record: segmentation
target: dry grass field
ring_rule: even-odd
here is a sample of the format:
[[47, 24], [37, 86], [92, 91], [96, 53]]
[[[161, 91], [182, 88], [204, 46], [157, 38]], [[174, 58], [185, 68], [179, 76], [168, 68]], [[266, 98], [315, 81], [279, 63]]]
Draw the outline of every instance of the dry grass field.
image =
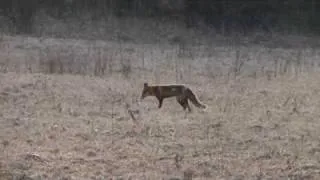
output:
[[[186, 45], [182, 43], [174, 44], [139, 44], [123, 42], [45, 38], [1, 36], [0, 45], [0, 141], [0, 179], [64, 180], [143, 179], [225, 179], [238, 180], [261, 179], [297, 180], [304, 179], [320, 179], [320, 119], [319, 49], [306, 47], [292, 48], [269, 48], [261, 46], [218, 46], [211, 44]], [[156, 99], [151, 97], [139, 101], [144, 81], [153, 84], [183, 83], [190, 87], [208, 108], [204, 111], [192, 106], [193, 112], [186, 115], [174, 98], [165, 100], [162, 108], [158, 109]]]

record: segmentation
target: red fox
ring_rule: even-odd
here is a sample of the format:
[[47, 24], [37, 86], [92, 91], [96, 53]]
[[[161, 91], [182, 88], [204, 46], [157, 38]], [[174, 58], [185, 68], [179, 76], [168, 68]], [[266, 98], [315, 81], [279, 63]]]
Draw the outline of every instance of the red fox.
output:
[[188, 111], [191, 112], [191, 109], [188, 103], [189, 99], [196, 107], [205, 109], [207, 107], [205, 104], [201, 104], [194, 93], [193, 93], [191, 89], [183, 85], [165, 85], [159, 86], [161, 85], [153, 86], [149, 86], [148, 83], [144, 83], [144, 87], [142, 91], [141, 100], [148, 96], [154, 96], [158, 99], [159, 103], [158, 108], [161, 108], [164, 98], [175, 97], [180, 105], [184, 108], [182, 109], [185, 110], [188, 108]]

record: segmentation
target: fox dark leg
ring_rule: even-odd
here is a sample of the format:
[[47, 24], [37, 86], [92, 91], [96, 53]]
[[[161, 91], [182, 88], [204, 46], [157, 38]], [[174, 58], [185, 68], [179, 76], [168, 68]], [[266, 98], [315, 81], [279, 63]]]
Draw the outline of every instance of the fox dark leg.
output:
[[179, 101], [177, 97], [177, 101], [182, 107], [184, 111], [186, 108], [185, 104], [180, 100]]
[[191, 112], [191, 107], [189, 106], [188, 99], [186, 98], [182, 100], [182, 102], [184, 105], [185, 109], [188, 109], [188, 112]]
[[188, 99], [185, 100], [186, 104], [186, 108], [187, 107], [189, 112], [191, 112], [192, 111], [190, 105], [189, 107]]
[[185, 98], [181, 97], [177, 97], [177, 100], [179, 104], [183, 107], [183, 110], [186, 110], [188, 107], [188, 111], [191, 112], [191, 109], [188, 103], [188, 100]]
[[163, 103], [163, 98], [159, 98], [158, 96], [158, 99], [159, 103], [158, 108], [161, 108]]

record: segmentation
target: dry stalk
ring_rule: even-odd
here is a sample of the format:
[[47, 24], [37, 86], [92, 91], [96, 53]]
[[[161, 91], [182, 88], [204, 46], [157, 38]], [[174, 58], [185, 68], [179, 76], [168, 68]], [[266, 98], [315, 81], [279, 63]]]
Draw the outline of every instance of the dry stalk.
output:
[[295, 97], [293, 102], [293, 106], [292, 113], [294, 113], [299, 114], [298, 107], [297, 97]]
[[178, 66], [179, 66], [178, 58], [175, 58], [175, 79], [177, 84], [179, 81], [179, 70]]
[[297, 53], [296, 65], [295, 72], [295, 76], [298, 77], [298, 76], [302, 71], [302, 67], [303, 69], [302, 65], [303, 67], [302, 60], [302, 50], [299, 50]]
[[283, 69], [283, 75], [287, 74], [289, 71], [289, 66], [291, 65], [291, 61], [288, 59], [286, 59], [285, 62], [286, 63], [282, 66], [284, 66]]
[[282, 106], [286, 106], [288, 103], [290, 99], [291, 101], [292, 96], [293, 95], [289, 95], [285, 101]]
[[129, 78], [130, 75], [132, 71], [131, 63], [129, 59], [127, 59], [127, 60], [124, 64], [124, 61], [122, 61], [123, 65], [122, 63], [122, 72], [125, 78]]
[[242, 61], [240, 51], [238, 48], [236, 51], [236, 56], [235, 61], [233, 67], [233, 73], [235, 78], [240, 75], [240, 73], [245, 62], [246, 61], [250, 60], [249, 59], [249, 58], [246, 60], [243, 59]]
[[274, 77], [276, 78], [278, 75], [278, 73], [279, 69], [278, 71], [279, 65], [279, 57], [274, 57]]
[[181, 161], [182, 161], [184, 157], [177, 153], [176, 154], [174, 158], [176, 168], [179, 169], [181, 168]]
[[7, 60], [5, 62], [1, 62], [0, 65], [0, 72], [7, 73], [9, 68], [9, 59], [5, 59]]
[[139, 110], [133, 110], [131, 109], [129, 104], [127, 102], [125, 106], [129, 115], [133, 121], [133, 122], [137, 123], [138, 122], [137, 119], [134, 114], [139, 114]]
[[99, 49], [95, 51], [97, 51], [96, 55], [97, 53], [98, 57], [96, 59], [94, 66], [94, 75], [97, 76], [101, 76], [105, 75], [107, 65], [105, 60], [102, 55], [102, 51], [99, 47]]
[[43, 51], [44, 50], [40, 50], [39, 67], [43, 69], [44, 73], [51, 74], [57, 73], [59, 74], [63, 74], [64, 72], [65, 67], [64, 66], [60, 52], [58, 52], [54, 54], [51, 52], [50, 52], [48, 48]]
[[188, 169], [185, 171], [184, 170], [183, 179], [184, 180], [192, 180], [193, 178], [193, 176], [194, 172], [192, 170]]
[[130, 73], [132, 72], [131, 61], [130, 59], [126, 58], [124, 58], [124, 51], [125, 53], [122, 43], [122, 39], [119, 33], [118, 32], [118, 37], [119, 49], [120, 61], [121, 67], [121, 71], [125, 77], [125, 78], [129, 78]]

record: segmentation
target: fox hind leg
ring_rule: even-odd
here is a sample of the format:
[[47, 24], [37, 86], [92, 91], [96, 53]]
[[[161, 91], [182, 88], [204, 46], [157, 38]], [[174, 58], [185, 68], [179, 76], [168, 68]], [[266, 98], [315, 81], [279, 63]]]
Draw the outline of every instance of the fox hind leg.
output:
[[188, 102], [188, 99], [184, 100], [186, 101], [186, 105], [188, 109], [189, 113], [190, 112], [192, 111], [190, 106]]
[[179, 104], [183, 107], [183, 111], [184, 110], [188, 109], [189, 112], [191, 112], [191, 109], [188, 102], [188, 99], [181, 96], [177, 96], [177, 100]]
[[182, 97], [177, 96], [176, 98], [178, 103], [182, 106], [183, 110], [187, 109], [186, 108], [186, 107], [181, 98]]
[[188, 99], [186, 98], [182, 100], [184, 101], [183, 102], [185, 106], [185, 110], [187, 107], [189, 113], [190, 112], [192, 111], [190, 106], [188, 102]]

